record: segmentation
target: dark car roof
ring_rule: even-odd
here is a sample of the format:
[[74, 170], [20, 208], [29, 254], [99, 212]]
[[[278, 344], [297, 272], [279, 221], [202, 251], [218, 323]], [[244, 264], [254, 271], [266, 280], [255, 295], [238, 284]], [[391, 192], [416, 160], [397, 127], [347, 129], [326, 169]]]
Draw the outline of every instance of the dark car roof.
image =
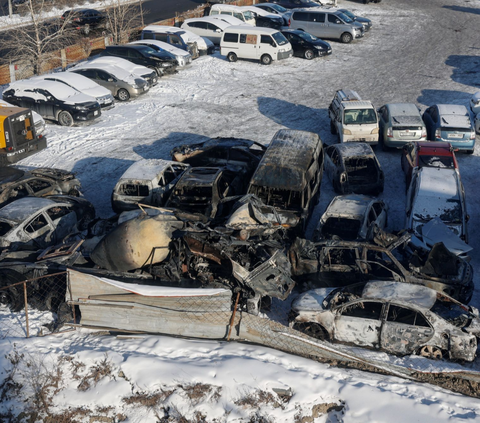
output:
[[6, 183], [9, 183], [17, 180], [24, 176], [25, 172], [19, 169], [14, 168], [10, 167], [0, 167], [0, 186]]

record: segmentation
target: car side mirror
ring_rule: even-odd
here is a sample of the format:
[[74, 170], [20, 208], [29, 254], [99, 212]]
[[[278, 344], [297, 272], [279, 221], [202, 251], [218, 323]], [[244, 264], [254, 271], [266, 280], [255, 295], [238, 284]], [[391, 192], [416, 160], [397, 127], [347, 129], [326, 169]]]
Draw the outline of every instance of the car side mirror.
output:
[[218, 28], [214, 31], [217, 33], [221, 33], [221, 29]]
[[112, 78], [108, 78], [107, 82], [108, 81], [109, 82], [113, 82], [113, 79]]
[[335, 23], [337, 24], [341, 24], [341, 21], [337, 19]]

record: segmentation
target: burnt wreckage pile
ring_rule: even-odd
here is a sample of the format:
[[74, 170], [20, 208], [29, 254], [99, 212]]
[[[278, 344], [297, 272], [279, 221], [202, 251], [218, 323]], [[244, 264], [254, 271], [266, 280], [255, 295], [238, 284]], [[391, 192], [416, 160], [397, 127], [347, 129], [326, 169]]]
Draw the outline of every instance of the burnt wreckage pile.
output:
[[[478, 319], [478, 311], [459, 303], [468, 303], [473, 293], [473, 271], [464, 252], [454, 252], [441, 242], [428, 243], [411, 233], [389, 234], [374, 224], [366, 231], [368, 239], [342, 240], [336, 234], [330, 240], [318, 235], [316, 243], [305, 239], [305, 228], [320, 197], [324, 155], [322, 143], [317, 134], [293, 130], [279, 130], [267, 148], [250, 140], [216, 138], [199, 144], [177, 147], [172, 152], [173, 161], [147, 160], [127, 170], [115, 187], [111, 203], [120, 214], [108, 219], [94, 219], [94, 212], [82, 198], [58, 195], [54, 199], [25, 197], [25, 220], [15, 222], [0, 208], [1, 238], [8, 238], [0, 257], [1, 286], [71, 268], [125, 282], [192, 288], [217, 287], [229, 288], [246, 311], [255, 315], [274, 298], [285, 301], [293, 291], [304, 292], [294, 303], [290, 325], [312, 336], [361, 345], [355, 338], [330, 336], [334, 323], [349, 309], [339, 297], [364, 301], [365, 295], [373, 295], [380, 327], [387, 324], [393, 305], [377, 298], [381, 288], [372, 289], [371, 281], [407, 285], [409, 289], [393, 288], [403, 303], [394, 307], [409, 305], [413, 314], [418, 298], [431, 307], [422, 318], [438, 336], [433, 315], [439, 311], [434, 299], [442, 297], [441, 307], [451, 307], [452, 315], [463, 307], [467, 317], [457, 316], [464, 325]], [[65, 296], [65, 285], [52, 299], [48, 287], [29, 284], [29, 302], [41, 309], [60, 310]], [[333, 311], [329, 328], [319, 326], [321, 310], [328, 304], [311, 298], [323, 298], [339, 286], [342, 291], [331, 304]], [[19, 289], [3, 290], [0, 300], [14, 311], [22, 308]], [[372, 341], [363, 345], [405, 355], [418, 350], [397, 351]], [[24, 239], [11, 233], [18, 225], [29, 237]], [[431, 335], [419, 340], [419, 348], [427, 347]], [[363, 302], [352, 309], [365, 310]], [[32, 204], [37, 200], [44, 200], [41, 205]], [[360, 319], [372, 318], [368, 316], [354, 316]], [[12, 208], [20, 199], [8, 204]], [[404, 324], [415, 324], [406, 318]], [[459, 358], [456, 351], [450, 358]], [[473, 359], [471, 354], [464, 359]]]

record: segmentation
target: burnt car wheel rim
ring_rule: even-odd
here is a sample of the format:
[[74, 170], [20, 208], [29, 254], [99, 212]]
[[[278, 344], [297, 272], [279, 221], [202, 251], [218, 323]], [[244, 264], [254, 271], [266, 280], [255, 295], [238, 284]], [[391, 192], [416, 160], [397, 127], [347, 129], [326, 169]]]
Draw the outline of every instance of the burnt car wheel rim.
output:
[[421, 348], [419, 352], [421, 356], [428, 358], [435, 359], [442, 359], [443, 357], [442, 351], [438, 348], [430, 345], [426, 345]]
[[293, 329], [297, 330], [309, 336], [321, 340], [325, 340], [329, 338], [325, 330], [319, 324], [311, 322], [298, 322], [293, 325]]

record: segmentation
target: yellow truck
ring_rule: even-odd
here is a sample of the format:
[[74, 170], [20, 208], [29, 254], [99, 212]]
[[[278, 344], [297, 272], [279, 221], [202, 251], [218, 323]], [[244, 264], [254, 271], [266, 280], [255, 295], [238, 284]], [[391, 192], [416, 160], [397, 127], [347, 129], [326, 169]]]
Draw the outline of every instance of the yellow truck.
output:
[[47, 148], [47, 143], [46, 138], [42, 135], [37, 135], [31, 110], [24, 108], [0, 105], [0, 166], [4, 166], [16, 162], [41, 150]]

